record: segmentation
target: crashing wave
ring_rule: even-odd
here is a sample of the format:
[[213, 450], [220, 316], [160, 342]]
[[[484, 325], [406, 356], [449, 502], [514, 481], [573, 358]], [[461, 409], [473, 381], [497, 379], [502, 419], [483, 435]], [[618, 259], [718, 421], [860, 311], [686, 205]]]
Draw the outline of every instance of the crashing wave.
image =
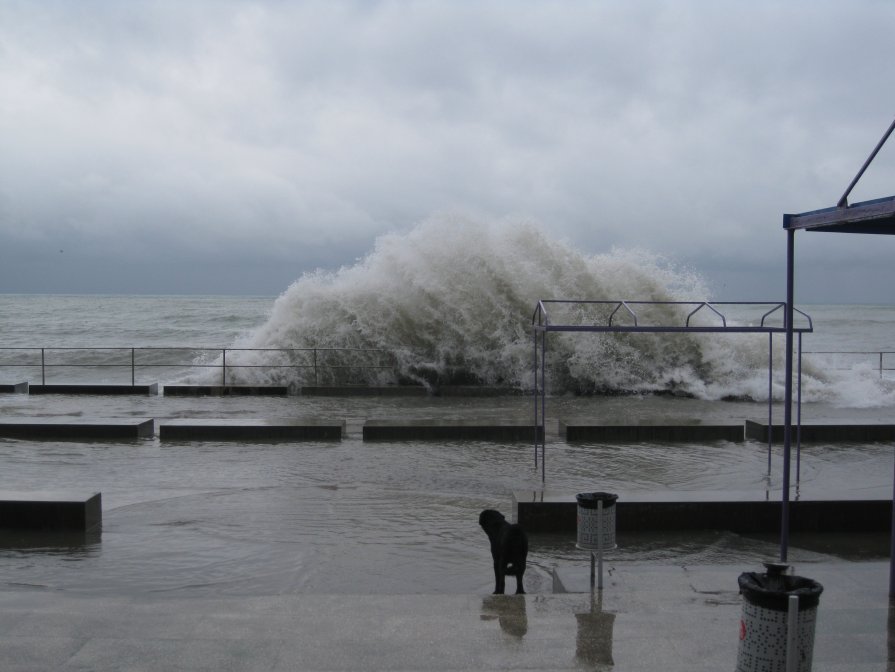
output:
[[[469, 384], [531, 389], [533, 365], [532, 314], [538, 299], [636, 300], [657, 302], [707, 300], [709, 294], [701, 276], [644, 250], [618, 250], [591, 256], [552, 238], [532, 223], [516, 221], [482, 221], [458, 215], [430, 218], [407, 233], [383, 235], [364, 259], [333, 272], [321, 271], [305, 274], [275, 301], [269, 320], [235, 346], [257, 350], [228, 353], [228, 376], [233, 384], [300, 385], [346, 383], [373, 385], [411, 383], [433, 386]], [[708, 399], [737, 398], [767, 399], [768, 341], [763, 335], [705, 334], [587, 334], [551, 335], [548, 363], [548, 383], [552, 393], [625, 393], [664, 392]], [[824, 399], [836, 393], [830, 377], [808, 361], [803, 368], [803, 393], [806, 401]], [[775, 370], [782, 375], [782, 339], [775, 343]], [[774, 377], [772, 395], [782, 397], [782, 376]]]

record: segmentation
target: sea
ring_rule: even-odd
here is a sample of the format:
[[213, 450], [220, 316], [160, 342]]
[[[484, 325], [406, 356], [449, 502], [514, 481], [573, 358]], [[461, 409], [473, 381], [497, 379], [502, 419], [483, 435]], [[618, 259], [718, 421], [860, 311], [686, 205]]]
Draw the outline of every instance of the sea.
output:
[[[546, 475], [543, 483], [530, 444], [478, 441], [364, 443], [360, 429], [367, 419], [422, 418], [531, 421], [531, 319], [538, 287], [523, 266], [506, 261], [481, 270], [483, 256], [458, 270], [401, 256], [387, 240], [368, 258], [336, 273], [306, 275], [278, 296], [0, 295], [0, 383], [134, 382], [164, 385], [220, 381], [225, 357], [231, 384], [309, 385], [312, 371], [282, 349], [331, 357], [316, 375], [334, 375], [341, 361], [362, 372], [346, 384], [421, 384], [434, 392], [422, 397], [313, 396], [245, 397], [101, 396], [0, 394], [0, 418], [319, 418], [345, 420], [347, 433], [341, 442], [106, 441], [0, 440], [0, 491], [56, 490], [103, 493], [102, 533], [89, 537], [0, 532], [0, 584], [6, 589], [118, 595], [162, 594], [201, 595], [488, 593], [492, 580], [488, 542], [477, 523], [479, 510], [493, 507], [511, 516], [514, 493], [640, 492], [749, 491], [779, 497], [783, 448], [757, 442], [684, 444], [568, 444], [555, 433], [558, 420], [571, 418], [739, 423], [749, 419], [782, 419], [782, 337], [770, 342], [767, 335], [647, 335], [602, 337], [582, 347], [569, 338], [555, 347], [548, 371]], [[893, 422], [895, 407], [895, 307], [878, 305], [798, 305], [811, 321], [803, 340], [802, 422]], [[737, 561], [747, 569], [775, 556], [777, 538], [711, 531], [687, 534], [621, 533], [606, 561], [687, 564]], [[885, 497], [892, 491], [892, 444], [802, 445], [796, 496], [838, 491]], [[621, 288], [656, 300], [655, 285], [679, 287], [658, 299], [679, 299], [689, 280], [635, 258], [610, 256], [579, 263], [575, 277], [611, 267]], [[553, 567], [590, 561], [567, 535], [533, 534], [526, 582], [529, 592], [551, 592]], [[789, 555], [797, 561], [883, 554], [888, 548], [834, 549], [796, 538]], [[506, 390], [494, 396], [439, 396], [438, 385], [476, 383]], [[491, 278], [490, 298], [476, 295], [464, 276], [484, 272]], [[386, 365], [352, 357], [370, 349]], [[559, 246], [557, 254], [570, 266], [577, 261]], [[513, 288], [507, 279], [517, 275], [525, 281]]]

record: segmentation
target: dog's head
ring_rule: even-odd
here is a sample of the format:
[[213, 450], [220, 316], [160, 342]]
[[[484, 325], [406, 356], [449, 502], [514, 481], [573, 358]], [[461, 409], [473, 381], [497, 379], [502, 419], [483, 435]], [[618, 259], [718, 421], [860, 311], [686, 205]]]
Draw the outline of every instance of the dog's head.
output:
[[487, 532], [500, 527], [505, 521], [505, 517], [498, 511], [492, 509], [488, 509], [482, 511], [479, 517], [479, 525]]

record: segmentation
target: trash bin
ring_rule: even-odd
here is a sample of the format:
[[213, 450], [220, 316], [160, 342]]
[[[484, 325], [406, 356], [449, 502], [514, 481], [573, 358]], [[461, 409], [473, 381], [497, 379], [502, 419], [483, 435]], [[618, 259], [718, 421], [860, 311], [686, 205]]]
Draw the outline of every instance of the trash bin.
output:
[[[823, 588], [821, 584], [811, 579], [786, 574], [787, 564], [765, 563], [766, 573], [748, 572], [741, 574], [738, 580], [740, 592], [744, 597], [736, 672], [811, 672], [817, 607]], [[791, 597], [796, 597], [792, 615], [795, 620], [792, 631], [789, 623]], [[787, 651], [794, 658], [791, 667], [787, 667]]]
[[[603, 492], [593, 492], [576, 494], [577, 506], [577, 546], [582, 549], [591, 550], [599, 550], [602, 535], [602, 551], [616, 548], [616, 501], [619, 495]], [[600, 522], [600, 503], [602, 503], [602, 526]]]

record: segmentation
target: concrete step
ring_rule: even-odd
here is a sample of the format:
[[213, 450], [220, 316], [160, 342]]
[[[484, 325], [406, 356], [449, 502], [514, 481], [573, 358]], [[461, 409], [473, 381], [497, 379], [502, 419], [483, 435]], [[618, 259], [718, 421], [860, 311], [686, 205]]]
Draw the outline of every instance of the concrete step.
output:
[[152, 437], [155, 432], [153, 419], [81, 419], [59, 418], [0, 418], [0, 437], [27, 439], [46, 439], [69, 441], [98, 440], [126, 440]]
[[178, 419], [159, 421], [159, 440], [205, 441], [340, 441], [344, 433], [345, 422], [319, 419], [296, 419], [286, 420], [264, 419]]
[[[779, 533], [782, 513], [781, 493], [760, 492], [622, 492], [616, 503], [616, 527], [617, 531], [680, 530], [715, 529], [741, 533]], [[891, 495], [861, 492], [832, 494], [828, 499], [798, 499], [790, 502], [790, 528], [792, 532], [822, 531], [827, 532], [885, 532], [891, 530], [892, 510]], [[515, 519], [529, 532], [576, 532], [578, 508], [574, 493], [530, 491], [513, 492]]]
[[30, 384], [29, 393], [33, 395], [40, 394], [92, 395], [131, 395], [154, 396], [158, 394], [158, 383], [141, 385], [90, 384]]
[[[470, 422], [454, 419], [375, 419], [366, 421], [363, 426], [363, 441], [430, 441], [463, 440], [521, 442], [534, 442], [536, 431], [535, 425], [508, 421], [487, 423]], [[538, 437], [543, 438], [543, 433], [539, 427]]]
[[0, 491], [0, 529], [35, 530], [68, 530], [87, 531], [102, 525], [102, 508], [101, 493], [83, 493], [67, 491], [48, 490], [46, 491]]

